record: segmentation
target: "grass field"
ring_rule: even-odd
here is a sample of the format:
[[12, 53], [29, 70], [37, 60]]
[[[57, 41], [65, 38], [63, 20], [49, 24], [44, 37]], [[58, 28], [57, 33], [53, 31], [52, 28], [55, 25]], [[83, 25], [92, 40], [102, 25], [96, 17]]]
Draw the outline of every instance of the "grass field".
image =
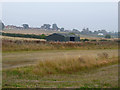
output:
[[30, 51], [14, 52], [10, 52], [4, 53], [2, 54], [3, 62], [3, 68], [10, 68], [19, 66], [24, 65], [34, 64], [38, 62], [39, 60], [56, 59], [61, 58], [72, 57], [76, 57], [74, 58], [81, 56], [90, 55], [88, 56], [95, 57], [95, 59], [98, 55], [99, 54], [105, 52], [109, 54], [109, 57], [118, 57], [118, 51], [117, 49], [111, 50], [113, 49], [110, 49], [106, 50], [55, 50], [39, 51]]
[[[117, 50], [56, 50], [58, 51], [55, 50], [51, 51], [46, 51], [20, 52], [7, 53], [3, 53], [3, 87], [26, 87], [50, 87], [54, 88], [55, 87], [59, 88], [66, 87], [82, 88], [105, 87], [112, 87], [117, 88], [118, 86], [118, 63], [117, 65], [118, 59], [118, 54]], [[107, 53], [108, 55], [107, 57], [102, 53]], [[80, 61], [75, 61], [79, 58], [81, 57]], [[42, 74], [41, 72], [42, 69]]]
[[77, 43], [69, 42], [68, 43], [52, 42], [48, 43], [43, 41], [43, 42], [36, 40], [32, 39], [34, 40], [8, 39], [8, 37], [3, 39], [2, 47], [3, 45], [2, 62], [3, 69], [2, 76], [2, 87], [5, 88], [19, 88], [17, 87], [26, 88], [40, 88], [38, 87], [47, 88], [118, 88], [118, 43], [115, 41], [94, 42], [82, 42]]
[[76, 50], [74, 49], [78, 50], [82, 50], [97, 49], [95, 50], [100, 49], [117, 49], [118, 47], [118, 42], [116, 41], [99, 41], [91, 42], [93, 41], [85, 42], [49, 42], [37, 40], [32, 39], [30, 40], [21, 39], [23, 40], [16, 39], [10, 40], [12, 39], [7, 39], [3, 38], [2, 41], [2, 50], [3, 52], [18, 51], [32, 51], [47, 50], [73, 50], [71, 49]]
[[76, 73], [70, 74], [61, 74], [45, 76], [42, 77], [38, 75], [28, 74], [17, 74], [17, 70], [16, 72], [9, 71], [11, 70], [4, 72], [3, 70], [3, 87], [7, 87], [9, 88], [14, 87], [14, 88], [18, 87], [27, 88], [40, 88], [38, 87], [47, 88], [66, 88], [70, 87], [75, 88], [117, 88], [118, 86], [118, 65], [116, 64], [114, 65], [112, 65], [96, 69], [87, 70], [85, 71], [81, 71]]
[[22, 30], [4, 30], [3, 32], [7, 33], [11, 33], [24, 34], [34, 34], [39, 35], [43, 34], [48, 35], [55, 33], [65, 33], [63, 32], [58, 31], [46, 30], [48, 31], [38, 29], [32, 30], [34, 29], [30, 30], [32, 29], [24, 30], [26, 29]]

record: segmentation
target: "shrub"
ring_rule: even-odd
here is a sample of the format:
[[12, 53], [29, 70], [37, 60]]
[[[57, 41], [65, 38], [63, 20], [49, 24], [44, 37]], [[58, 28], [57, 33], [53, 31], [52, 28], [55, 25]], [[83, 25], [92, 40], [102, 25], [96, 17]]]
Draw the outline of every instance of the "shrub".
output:
[[75, 35], [75, 33], [71, 33], [73, 32], [69, 33], [69, 35]]
[[79, 40], [84, 42], [86, 41], [89, 41], [89, 39], [81, 39]]
[[111, 38], [111, 35], [107, 34], [106, 33], [105, 38]]
[[116, 40], [116, 42], [120, 43], [120, 40]]
[[3, 37], [4, 36], [17, 37], [32, 38], [41, 39], [45, 39], [46, 37], [47, 36], [43, 34], [41, 35], [28, 34], [20, 34], [8, 33], [2, 33]]
[[109, 40], [102, 39], [100, 40], [98, 41], [107, 41]]
[[98, 41], [94, 39], [95, 40], [90, 40], [93, 41]]

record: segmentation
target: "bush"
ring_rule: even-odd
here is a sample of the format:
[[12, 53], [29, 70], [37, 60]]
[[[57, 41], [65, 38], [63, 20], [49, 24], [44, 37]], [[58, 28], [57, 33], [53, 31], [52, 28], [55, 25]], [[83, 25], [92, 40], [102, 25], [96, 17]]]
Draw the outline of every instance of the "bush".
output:
[[79, 40], [84, 42], [86, 41], [89, 41], [89, 39], [83, 39]]
[[71, 33], [73, 32], [69, 33], [69, 35], [75, 35], [75, 33]]
[[107, 41], [109, 40], [102, 39], [100, 40], [98, 41]]
[[47, 38], [46, 37], [44, 34], [40, 35], [28, 34], [20, 34], [8, 33], [2, 33], [3, 37], [4, 36], [17, 37], [30, 38], [43, 39]]
[[105, 34], [105, 38], [111, 38], [111, 35], [107, 34], [106, 36]]
[[120, 40], [116, 40], [116, 42], [120, 43]]
[[93, 41], [98, 41], [96, 40], [90, 40]]

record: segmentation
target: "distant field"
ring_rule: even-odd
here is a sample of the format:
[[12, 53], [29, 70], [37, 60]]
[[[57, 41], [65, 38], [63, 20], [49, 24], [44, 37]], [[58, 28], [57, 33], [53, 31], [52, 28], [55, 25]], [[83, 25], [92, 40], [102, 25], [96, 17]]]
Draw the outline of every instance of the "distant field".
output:
[[[27, 30], [23, 29], [25, 30], [3, 30], [4, 33], [10, 33], [23, 34], [32, 34], [39, 35], [43, 34], [48, 35], [55, 33], [68, 33], [66, 32], [56, 31], [48, 30], [44, 31], [46, 30], [37, 29], [33, 30], [29, 29]], [[91, 36], [85, 35], [80, 35], [80, 39], [85, 39], [86, 38], [92, 40], [96, 40], [94, 39], [98, 40], [104, 39], [106, 38], [102, 37]], [[110, 39], [105, 39], [108, 40], [115, 40], [118, 38], [112, 38]]]
[[27, 30], [23, 29], [25, 30], [5, 30], [2, 32], [9, 33], [14, 33], [27, 34], [32, 34], [41, 35], [42, 34], [49, 35], [53, 33], [65, 33], [63, 32], [58, 31], [46, 30], [48, 31], [37, 29], [33, 30], [29, 29]]

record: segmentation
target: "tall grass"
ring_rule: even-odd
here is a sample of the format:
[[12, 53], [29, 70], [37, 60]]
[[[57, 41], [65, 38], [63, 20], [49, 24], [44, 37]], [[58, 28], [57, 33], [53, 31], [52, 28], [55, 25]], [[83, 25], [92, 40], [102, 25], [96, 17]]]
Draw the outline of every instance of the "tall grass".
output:
[[[104, 66], [104, 65], [112, 64], [117, 62], [117, 58], [114, 57], [109, 58], [108, 54], [102, 53], [96, 57], [92, 57], [92, 56], [79, 56], [77, 57], [77, 56], [73, 57], [71, 56], [71, 57], [63, 56], [58, 58], [50, 58], [49, 60], [42, 60], [35, 67], [33, 70], [34, 73], [38, 75], [47, 75], [47, 74], [74, 73], [74, 72], [77, 72], [82, 70], [90, 69], [90, 68], [96, 68], [96, 67]], [[106, 54], [107, 54], [107, 57], [106, 57]], [[101, 55], [102, 57], [99, 56]]]
[[36, 40], [34, 41], [30, 40], [32, 41], [28, 40], [13, 40], [3, 39], [2, 42], [2, 50], [5, 51], [27, 51], [42, 50], [60, 50], [75, 49], [83, 49], [81, 50], [86, 49], [111, 49], [116, 48], [114, 49], [118, 48], [118, 42], [114, 41], [108, 41], [100, 42], [102, 41], [94, 42], [49, 42]]

